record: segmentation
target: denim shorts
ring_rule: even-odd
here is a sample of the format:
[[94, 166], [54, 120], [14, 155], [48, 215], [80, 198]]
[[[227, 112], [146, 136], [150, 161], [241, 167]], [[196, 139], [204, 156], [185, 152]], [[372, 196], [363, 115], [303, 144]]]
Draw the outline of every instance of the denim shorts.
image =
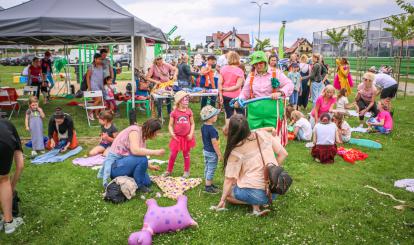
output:
[[111, 146], [111, 143], [107, 143], [102, 142], [101, 141], [99, 145], [106, 149]]
[[[233, 188], [232, 192], [232, 196], [238, 200], [246, 203], [250, 205], [264, 205], [269, 203], [269, 199], [267, 195], [266, 194], [265, 190], [260, 189], [246, 188], [239, 188], [236, 184]], [[277, 196], [276, 194], [272, 194], [272, 200], [274, 200]]]
[[210, 181], [211, 180], [214, 178], [215, 171], [217, 167], [218, 161], [218, 157], [216, 153], [203, 150], [205, 151], [203, 151], [205, 166], [204, 175], [205, 179]]

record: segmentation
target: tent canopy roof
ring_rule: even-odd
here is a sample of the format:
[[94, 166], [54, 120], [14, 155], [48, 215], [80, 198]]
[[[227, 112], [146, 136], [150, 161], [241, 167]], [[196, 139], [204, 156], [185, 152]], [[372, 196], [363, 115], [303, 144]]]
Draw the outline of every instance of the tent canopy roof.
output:
[[166, 43], [167, 39], [164, 33], [158, 28], [136, 17], [124, 9], [112, 0], [72, 0], [68, 1], [56, 0], [32, 0], [4, 10], [0, 12], [0, 44], [19, 44], [42, 45], [57, 45], [68, 44], [130, 42], [132, 36], [137, 36], [152, 40], [159, 43]]

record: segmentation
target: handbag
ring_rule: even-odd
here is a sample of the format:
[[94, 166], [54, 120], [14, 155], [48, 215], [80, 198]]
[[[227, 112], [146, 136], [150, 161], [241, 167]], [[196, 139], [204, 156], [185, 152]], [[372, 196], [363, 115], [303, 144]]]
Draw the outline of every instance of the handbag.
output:
[[256, 139], [264, 168], [264, 176], [266, 187], [266, 193], [269, 198], [269, 203], [272, 203], [272, 193], [283, 195], [287, 192], [293, 180], [283, 168], [272, 163], [267, 163], [266, 165], [263, 155], [259, 140], [258, 134], [256, 132]]
[[145, 75], [144, 77], [144, 72], [135, 68], [135, 78], [138, 82], [138, 90], [145, 91], [149, 91], [150, 87], [150, 82], [146, 80]]

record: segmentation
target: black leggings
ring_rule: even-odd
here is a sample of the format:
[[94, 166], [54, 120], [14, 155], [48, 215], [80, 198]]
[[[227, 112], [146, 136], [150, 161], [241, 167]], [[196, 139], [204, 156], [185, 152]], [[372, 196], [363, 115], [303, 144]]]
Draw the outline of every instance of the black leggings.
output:
[[[359, 111], [361, 111], [367, 108], [370, 103], [371, 102], [367, 102], [362, 99], [360, 99], [357, 101], [357, 105], [359, 109]], [[373, 115], [371, 116], [375, 117], [378, 113], [377, 106], [376, 107], [376, 102], [374, 102], [373, 106], [370, 108], [369, 113], [370, 111]], [[363, 121], [364, 119], [364, 115], [360, 115], [359, 117], [360, 121]]]
[[1, 153], [0, 158], [0, 175], [8, 175], [10, 171], [12, 165], [14, 154], [15, 149], [11, 149], [9, 145], [4, 143], [0, 142], [0, 149]]
[[301, 89], [302, 87], [302, 93], [298, 98], [298, 106], [302, 106], [306, 109], [308, 102], [310, 90], [310, 86], [308, 84], [309, 79], [305, 80], [302, 80]]
[[223, 96], [223, 102], [224, 108], [226, 115], [226, 119], [229, 119], [234, 113], [235, 111], [238, 114], [245, 115], [245, 113], [244, 109], [238, 108], [234, 108], [230, 106], [230, 102], [232, 99], [233, 98]]

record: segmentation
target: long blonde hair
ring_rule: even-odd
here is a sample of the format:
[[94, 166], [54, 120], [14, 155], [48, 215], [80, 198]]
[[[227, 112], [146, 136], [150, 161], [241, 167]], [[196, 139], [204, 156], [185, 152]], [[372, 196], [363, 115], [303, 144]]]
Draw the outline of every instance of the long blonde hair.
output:
[[322, 90], [321, 94], [324, 98], [326, 96], [326, 92], [328, 91], [332, 91], [333, 93], [333, 97], [335, 93], [335, 89], [333, 85], [328, 85]]
[[301, 118], [305, 118], [304, 117], [303, 113], [297, 110], [293, 110], [295, 111], [291, 112], [291, 120], [294, 120], [295, 122], [301, 119]]

